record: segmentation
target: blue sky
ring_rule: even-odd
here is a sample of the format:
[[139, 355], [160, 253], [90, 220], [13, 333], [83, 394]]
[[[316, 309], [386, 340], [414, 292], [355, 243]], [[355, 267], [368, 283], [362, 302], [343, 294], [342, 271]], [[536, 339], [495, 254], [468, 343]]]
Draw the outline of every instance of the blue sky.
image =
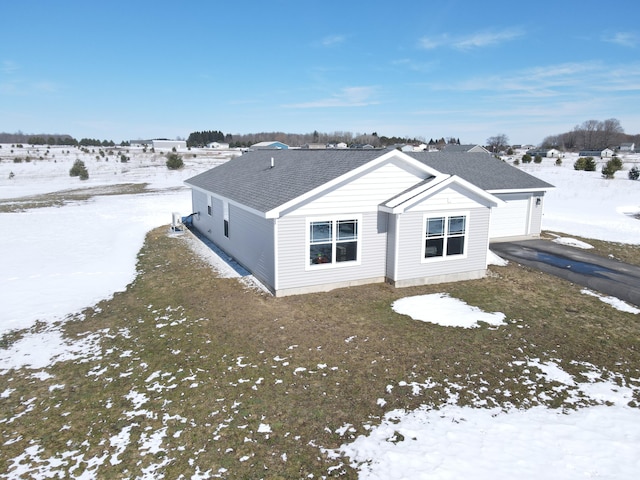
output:
[[627, 133], [640, 133], [640, 3], [627, 1], [439, 1], [306, 1], [302, 0], [208, 1], [46, 1], [23, 0], [3, 3], [0, 33], [0, 132], [67, 133], [73, 136], [115, 140], [186, 137], [194, 130], [220, 130], [226, 133], [342, 131], [426, 138], [457, 137], [464, 143], [484, 143], [489, 136], [506, 133], [512, 143], [539, 143], [547, 135], [565, 132], [586, 120], [618, 118]]

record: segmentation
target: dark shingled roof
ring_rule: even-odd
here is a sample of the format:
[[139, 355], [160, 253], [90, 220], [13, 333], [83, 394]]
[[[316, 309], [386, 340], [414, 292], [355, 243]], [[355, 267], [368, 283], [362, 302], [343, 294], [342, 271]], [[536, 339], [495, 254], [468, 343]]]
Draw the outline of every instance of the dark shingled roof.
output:
[[[261, 212], [267, 212], [367, 163], [384, 154], [384, 150], [299, 150], [258, 150], [247, 153], [189, 179], [185, 183], [217, 194]], [[275, 167], [271, 168], [271, 158], [274, 159]]]
[[[259, 150], [248, 153], [186, 180], [186, 184], [211, 192], [261, 212], [268, 212], [385, 154], [388, 150], [342, 150], [338, 149], [318, 150]], [[544, 189], [552, 186], [488, 154], [482, 153], [415, 152], [406, 154], [442, 173], [456, 175], [485, 190]], [[276, 166], [270, 168], [272, 157]]]
[[411, 152], [407, 154], [442, 173], [458, 176], [486, 191], [493, 192], [504, 190], [523, 189], [544, 189], [553, 188], [553, 186], [489, 154], [481, 152], [477, 153], [459, 153], [440, 151], [442, 152]]

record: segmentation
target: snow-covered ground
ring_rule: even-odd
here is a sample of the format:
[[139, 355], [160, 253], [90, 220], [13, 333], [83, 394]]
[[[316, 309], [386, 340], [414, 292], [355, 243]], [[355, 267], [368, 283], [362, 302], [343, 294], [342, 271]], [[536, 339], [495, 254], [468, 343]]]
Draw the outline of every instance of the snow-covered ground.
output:
[[[117, 162], [118, 155], [96, 159], [98, 148], [88, 154], [66, 147], [52, 147], [45, 157], [43, 149], [16, 149], [4, 144], [0, 152], [0, 200], [84, 187], [106, 187], [124, 183], [149, 183], [152, 191], [142, 194], [100, 196], [55, 207], [47, 207], [16, 213], [0, 213], [0, 247], [5, 265], [0, 274], [0, 290], [4, 299], [0, 317], [0, 335], [14, 329], [30, 328], [38, 319], [49, 325], [38, 333], [29, 333], [8, 349], [0, 350], [0, 376], [18, 367], [39, 369], [51, 363], [89, 354], [100, 339], [96, 336], [74, 345], [66, 344], [55, 324], [69, 315], [123, 290], [134, 279], [136, 255], [149, 229], [171, 222], [171, 212], [190, 213], [190, 193], [182, 185], [183, 180], [228, 158], [202, 151], [184, 152], [185, 170], [169, 172], [160, 153], [154, 158], [131, 149], [131, 160], [124, 164]], [[640, 414], [626, 404], [640, 388], [640, 378], [633, 385], [619, 386], [614, 383], [615, 372], [601, 372], [591, 365], [582, 365], [589, 382], [580, 382], [564, 371], [558, 362], [529, 359], [526, 366], [540, 372], [540, 382], [556, 382], [603, 405], [566, 413], [540, 407], [522, 411], [502, 411], [456, 406], [455, 384], [449, 402], [438, 410], [389, 411], [379, 427], [329, 455], [345, 454], [360, 471], [360, 478], [527, 478], [574, 479], [590, 477], [636, 478], [640, 467]], [[558, 187], [546, 195], [543, 228], [564, 233], [558, 240], [582, 249], [590, 246], [572, 239], [571, 235], [630, 243], [640, 243], [640, 221], [632, 215], [640, 214], [640, 182], [627, 180], [626, 171], [638, 158], [625, 158], [625, 171], [617, 172], [615, 180], [603, 180], [598, 172], [575, 172], [572, 167], [576, 157], [569, 156], [557, 167], [554, 159], [519, 167]], [[436, 322], [453, 327], [502, 328], [508, 320], [499, 312], [487, 313], [442, 294], [402, 299], [390, 307], [417, 320]], [[91, 177], [85, 182], [67, 175], [76, 157], [86, 162]], [[211, 251], [193, 247], [225, 275], [238, 274]], [[606, 296], [603, 301], [632, 313], [640, 311]], [[32, 156], [31, 162], [14, 163], [15, 156]], [[413, 388], [429, 388], [428, 383]], [[0, 397], [11, 394], [6, 389]]]
[[[189, 215], [191, 207], [190, 190], [182, 185], [185, 179], [227, 160], [232, 154], [219, 154], [205, 150], [195, 150], [182, 153], [186, 166], [180, 171], [168, 171], [163, 153], [146, 154], [139, 148], [113, 149], [118, 153], [104, 158], [97, 154], [100, 148], [90, 148], [94, 153], [84, 153], [72, 147], [51, 147], [48, 156], [40, 160], [46, 148], [15, 148], [5, 144], [0, 151], [0, 200], [69, 190], [99, 188], [107, 194], [114, 185], [128, 183], [149, 183], [149, 194], [97, 196], [88, 201], [72, 202], [61, 207], [47, 207], [0, 214], [0, 225], [4, 233], [0, 238], [4, 267], [0, 276], [0, 289], [8, 300], [0, 313], [0, 335], [12, 329], [31, 327], [36, 321], [56, 321], [125, 289], [134, 278], [136, 257], [149, 230], [172, 222], [172, 212]], [[84, 181], [69, 176], [69, 170], [76, 159], [84, 161], [89, 171], [89, 179]], [[30, 162], [14, 163], [13, 158], [33, 157]], [[132, 158], [126, 163], [118, 162], [121, 153]]]

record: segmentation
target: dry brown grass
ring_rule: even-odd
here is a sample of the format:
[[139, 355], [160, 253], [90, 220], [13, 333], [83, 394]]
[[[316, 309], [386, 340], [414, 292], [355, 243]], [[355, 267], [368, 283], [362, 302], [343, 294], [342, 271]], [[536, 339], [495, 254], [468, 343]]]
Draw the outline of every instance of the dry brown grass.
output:
[[[637, 316], [618, 311], [592, 297], [579, 294], [580, 287], [518, 265], [496, 268], [483, 280], [401, 289], [379, 284], [315, 294], [278, 298], [247, 288], [234, 279], [217, 278], [208, 265], [190, 251], [182, 239], [168, 236], [166, 227], [151, 231], [139, 256], [138, 277], [127, 289], [63, 325], [66, 336], [73, 339], [99, 333], [102, 354], [82, 361], [60, 362], [47, 369], [55, 378], [37, 381], [25, 370], [9, 372], [0, 379], [15, 392], [0, 401], [1, 473], [12, 469], [10, 462], [31, 444], [41, 445], [43, 459], [74, 451], [88, 459], [108, 455], [99, 469], [99, 478], [137, 477], [144, 468], [167, 461], [160, 469], [168, 479], [199, 472], [222, 473], [223, 478], [320, 478], [332, 466], [340, 466], [330, 475], [356, 478], [355, 470], [325, 456], [318, 447], [335, 448], [366, 431], [365, 425], [376, 424], [386, 411], [428, 404], [436, 407], [448, 400], [454, 384], [459, 404], [528, 407], [541, 404], [562, 407], [567, 392], [554, 390], [551, 384], [528, 385], [523, 379], [537, 379], [513, 361], [529, 358], [556, 359], [569, 373], [580, 374], [575, 362], [587, 362], [604, 371], [619, 372], [627, 379], [640, 377], [640, 321]], [[509, 324], [498, 328], [460, 329], [415, 321], [392, 310], [390, 305], [398, 298], [444, 291], [484, 310], [505, 312]], [[166, 428], [161, 451], [146, 454], [138, 448], [150, 434]], [[111, 464], [117, 449], [111, 440], [129, 429], [129, 447]], [[129, 392], [145, 393], [147, 400], [135, 414]], [[77, 476], [86, 465], [72, 471], [73, 460], [60, 470]], [[260, 423], [271, 425], [271, 433], [259, 432]], [[342, 436], [337, 430], [348, 424], [353, 428]], [[65, 388], [48, 390], [58, 383]]]
[[148, 193], [147, 188], [148, 184], [144, 183], [137, 184], [132, 183], [128, 184], [121, 184], [81, 188], [66, 190], [45, 194], [41, 194], [11, 199], [0, 199], [0, 213], [12, 213], [21, 212], [30, 209], [55, 206], [59, 207], [72, 202], [86, 201], [95, 196], [103, 196], [133, 194]]

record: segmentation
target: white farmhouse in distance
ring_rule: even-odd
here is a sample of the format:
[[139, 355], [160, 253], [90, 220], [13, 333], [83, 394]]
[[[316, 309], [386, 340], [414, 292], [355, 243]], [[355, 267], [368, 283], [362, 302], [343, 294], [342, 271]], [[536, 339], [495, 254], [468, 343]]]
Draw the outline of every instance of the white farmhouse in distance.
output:
[[182, 140], [169, 140], [163, 139], [161, 140], [152, 140], [152, 145], [155, 150], [171, 150], [174, 148], [178, 150], [187, 148], [186, 141]]

